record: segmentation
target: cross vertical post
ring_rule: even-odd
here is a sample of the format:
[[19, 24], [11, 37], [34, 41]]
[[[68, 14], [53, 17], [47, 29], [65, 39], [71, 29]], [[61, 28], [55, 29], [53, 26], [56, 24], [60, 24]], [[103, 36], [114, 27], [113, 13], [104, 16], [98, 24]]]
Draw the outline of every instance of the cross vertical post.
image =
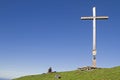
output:
[[81, 17], [81, 20], [93, 20], [93, 45], [92, 56], [93, 54], [92, 63], [92, 67], [96, 67], [96, 54], [97, 53], [96, 49], [97, 51], [96, 46], [96, 20], [101, 20], [110, 18], [107, 16], [96, 16], [96, 7], [93, 7], [93, 16], [85, 17]]
[[92, 52], [93, 56], [92, 63], [92, 67], [96, 67], [96, 7], [93, 7], [93, 51]]

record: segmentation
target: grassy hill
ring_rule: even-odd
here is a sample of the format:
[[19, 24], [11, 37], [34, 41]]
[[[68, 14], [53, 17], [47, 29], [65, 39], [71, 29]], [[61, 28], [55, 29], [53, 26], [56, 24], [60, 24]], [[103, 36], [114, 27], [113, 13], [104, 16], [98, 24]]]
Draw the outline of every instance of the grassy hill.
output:
[[[47, 73], [38, 75], [34, 75], [26, 76], [19, 78], [13, 80], [120, 80], [120, 65], [119, 67], [109, 68], [105, 68], [92, 70], [84, 71], [78, 70], [63, 72], [49, 73]], [[58, 74], [62, 77], [60, 79], [56, 79], [55, 76], [57, 74]]]

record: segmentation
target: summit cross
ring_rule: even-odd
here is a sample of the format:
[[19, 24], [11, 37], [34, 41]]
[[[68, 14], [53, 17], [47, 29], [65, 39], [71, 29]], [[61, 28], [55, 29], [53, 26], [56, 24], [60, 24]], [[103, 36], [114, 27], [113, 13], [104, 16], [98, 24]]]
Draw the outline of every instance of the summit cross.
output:
[[93, 7], [93, 16], [83, 17], [81, 17], [81, 20], [93, 20], [93, 45], [92, 56], [93, 54], [92, 63], [92, 67], [96, 67], [96, 55], [97, 51], [96, 46], [96, 20], [104, 20], [110, 18], [107, 16], [96, 16], [96, 7]]

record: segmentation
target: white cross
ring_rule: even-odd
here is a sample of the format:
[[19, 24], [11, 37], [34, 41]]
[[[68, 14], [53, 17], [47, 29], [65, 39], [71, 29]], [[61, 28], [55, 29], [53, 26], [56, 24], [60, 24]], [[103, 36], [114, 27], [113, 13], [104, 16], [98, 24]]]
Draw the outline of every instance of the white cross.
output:
[[81, 20], [93, 20], [93, 46], [92, 55], [93, 53], [92, 66], [95, 67], [96, 67], [96, 20], [101, 20], [108, 19], [108, 16], [96, 16], [96, 7], [93, 7], [93, 16], [85, 17], [81, 17]]

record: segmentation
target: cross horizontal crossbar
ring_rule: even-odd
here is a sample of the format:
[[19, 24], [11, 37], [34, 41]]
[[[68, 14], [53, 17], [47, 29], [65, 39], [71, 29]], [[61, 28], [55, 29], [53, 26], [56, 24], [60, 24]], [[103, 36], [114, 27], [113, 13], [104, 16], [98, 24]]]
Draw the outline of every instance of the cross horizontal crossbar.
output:
[[89, 17], [81, 17], [81, 20], [93, 20], [95, 18], [97, 20], [102, 20], [110, 18], [107, 16], [96, 16], [98, 17], [94, 16], [96, 17], [91, 16]]

